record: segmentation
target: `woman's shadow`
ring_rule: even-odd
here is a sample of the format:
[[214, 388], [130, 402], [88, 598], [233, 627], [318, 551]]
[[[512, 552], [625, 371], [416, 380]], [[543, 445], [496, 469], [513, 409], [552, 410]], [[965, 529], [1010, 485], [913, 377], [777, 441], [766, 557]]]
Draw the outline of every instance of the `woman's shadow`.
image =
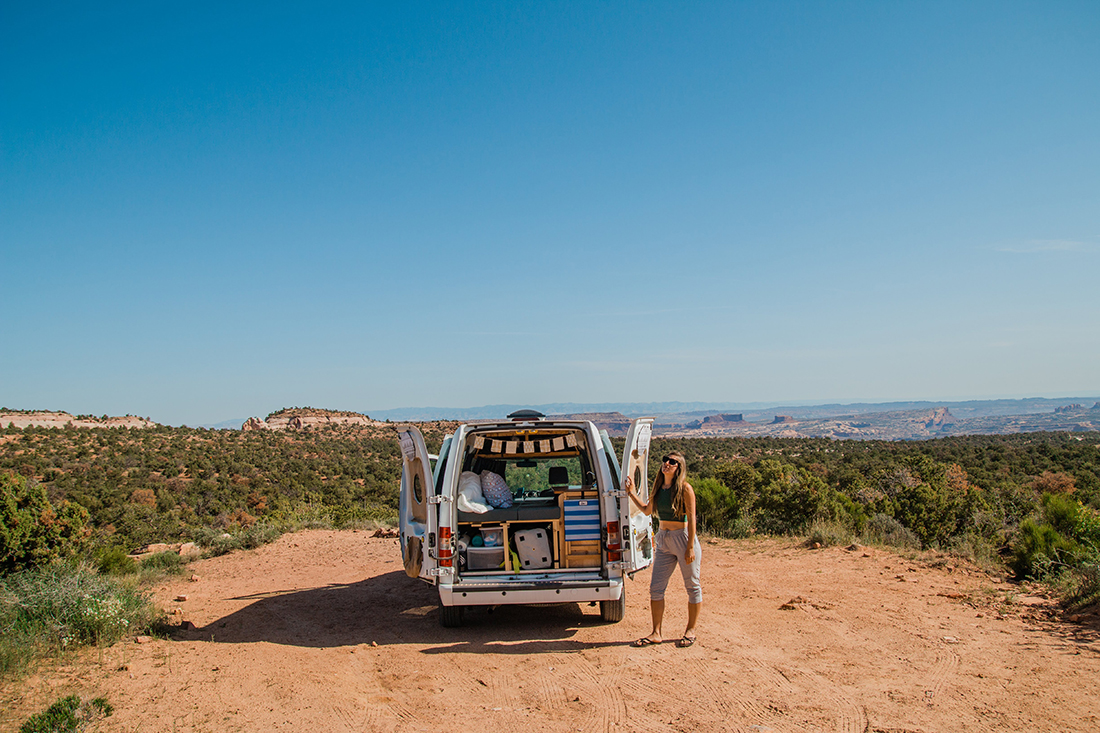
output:
[[604, 645], [571, 640], [580, 628], [602, 624], [598, 611], [589, 608], [587, 613], [577, 604], [536, 606], [466, 607], [462, 628], [441, 628], [438, 617], [438, 594], [435, 588], [398, 570], [349, 584], [332, 584], [310, 589], [265, 592], [231, 599], [251, 603], [202, 627], [174, 629], [172, 638], [219, 643], [243, 643], [262, 642], [315, 648], [353, 646], [361, 644], [433, 644], [422, 653], [464, 652], [529, 653], [570, 651]]

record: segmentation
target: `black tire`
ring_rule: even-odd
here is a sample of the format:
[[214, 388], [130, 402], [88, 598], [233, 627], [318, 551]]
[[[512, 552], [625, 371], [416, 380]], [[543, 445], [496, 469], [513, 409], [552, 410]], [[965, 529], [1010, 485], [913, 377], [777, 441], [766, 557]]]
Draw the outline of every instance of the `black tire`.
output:
[[439, 608], [439, 621], [442, 627], [449, 628], [453, 628], [460, 627], [463, 623], [463, 606], [444, 606], [441, 601]]
[[606, 622], [612, 623], [616, 623], [620, 621], [624, 618], [626, 605], [625, 592], [625, 586], [618, 600], [606, 601], [600, 601], [600, 607], [601, 619]]

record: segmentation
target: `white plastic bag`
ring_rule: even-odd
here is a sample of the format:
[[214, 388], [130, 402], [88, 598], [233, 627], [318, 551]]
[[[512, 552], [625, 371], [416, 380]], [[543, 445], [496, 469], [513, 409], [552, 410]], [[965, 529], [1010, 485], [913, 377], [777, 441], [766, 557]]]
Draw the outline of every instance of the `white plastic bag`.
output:
[[482, 492], [481, 481], [478, 474], [467, 471], [460, 475], [458, 494], [456, 503], [459, 511], [471, 513], [485, 513], [491, 511], [492, 507], [488, 505]]

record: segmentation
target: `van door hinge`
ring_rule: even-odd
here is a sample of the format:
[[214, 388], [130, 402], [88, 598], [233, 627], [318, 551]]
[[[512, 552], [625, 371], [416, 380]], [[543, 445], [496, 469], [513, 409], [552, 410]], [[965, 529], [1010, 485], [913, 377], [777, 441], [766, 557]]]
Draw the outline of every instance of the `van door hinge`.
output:
[[450, 572], [452, 568], [434, 567], [428, 570], [428, 574], [431, 576], [442, 576], [446, 573]]
[[446, 495], [434, 495], [428, 498], [429, 503], [434, 504], [439, 504], [448, 501], [450, 501], [450, 497]]
[[627, 570], [627, 565], [625, 562], [617, 561], [611, 561], [606, 563], [606, 568], [613, 570]]
[[609, 497], [622, 498], [626, 498], [628, 494], [625, 490], [619, 489], [610, 489], [605, 491], [604, 490], [604, 495]]

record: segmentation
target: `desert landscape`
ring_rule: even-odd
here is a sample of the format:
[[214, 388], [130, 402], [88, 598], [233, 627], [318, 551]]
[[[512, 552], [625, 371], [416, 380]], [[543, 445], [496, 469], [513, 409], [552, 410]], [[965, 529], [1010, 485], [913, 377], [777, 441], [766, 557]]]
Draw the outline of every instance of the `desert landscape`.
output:
[[395, 541], [364, 530], [312, 530], [287, 535], [265, 547], [194, 562], [155, 588], [155, 600], [170, 619], [165, 634], [82, 651], [3, 688], [0, 728], [13, 731], [28, 716], [64, 694], [108, 698], [116, 712], [98, 724], [101, 731], [392, 731], [493, 729], [565, 731], [662, 730], [900, 732], [965, 731], [1092, 731], [1100, 727], [1100, 617], [1088, 612], [1064, 616], [1052, 601], [944, 555], [910, 554], [860, 546], [813, 549], [792, 538], [705, 541], [703, 554], [705, 602], [698, 643], [686, 650], [674, 646], [685, 617], [683, 589], [672, 583], [663, 645], [638, 649], [628, 643], [649, 632], [648, 570], [628, 584], [627, 616], [619, 624], [603, 624], [596, 609], [571, 606], [507, 607], [470, 613], [464, 628], [441, 629], [433, 588], [403, 575]]

